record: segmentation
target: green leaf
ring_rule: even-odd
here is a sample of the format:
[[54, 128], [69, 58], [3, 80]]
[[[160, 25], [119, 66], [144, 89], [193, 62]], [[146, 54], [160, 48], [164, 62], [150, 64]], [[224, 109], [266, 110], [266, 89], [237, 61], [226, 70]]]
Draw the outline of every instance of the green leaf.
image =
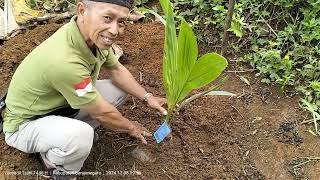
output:
[[26, 0], [27, 5], [32, 8], [36, 7], [36, 3], [35, 0]]
[[313, 67], [311, 64], [307, 64], [303, 66], [305, 69], [314, 69], [314, 65]]
[[53, 4], [49, 1], [45, 1], [43, 4], [44, 9], [49, 10], [47, 11], [52, 11], [53, 9]]
[[184, 19], [182, 19], [180, 28], [178, 44], [178, 59], [177, 57], [178, 63], [178, 67], [181, 73], [180, 74], [187, 79], [186, 74], [190, 73], [193, 67], [196, 62], [198, 55], [198, 49], [197, 40], [195, 35], [191, 28], [188, 24]]
[[264, 77], [261, 81], [261, 82], [269, 84], [271, 81], [269, 79], [265, 78]]
[[165, 89], [168, 94], [169, 94], [168, 99], [168, 105], [171, 106], [174, 101], [174, 90], [176, 89], [174, 81], [174, 78], [176, 78], [176, 76], [177, 62], [176, 64], [177, 55], [178, 43], [176, 35], [176, 31], [173, 13], [173, 9], [171, 5], [169, 0], [160, 0], [161, 5], [164, 11], [166, 16], [165, 35], [165, 49], [164, 47], [165, 53], [163, 67], [163, 76]]
[[[178, 94], [184, 87], [189, 76], [193, 69], [197, 59], [198, 53], [198, 49], [196, 37], [191, 28], [188, 24], [183, 18], [181, 22], [180, 29], [178, 43], [178, 52], [177, 63], [178, 67], [177, 70], [177, 76], [175, 79], [177, 86], [178, 86], [177, 90]], [[179, 98], [180, 97], [176, 97], [176, 102]]]
[[320, 119], [320, 114], [316, 112], [317, 108], [318, 107], [314, 104], [311, 104], [311, 103], [304, 99], [302, 99], [302, 102], [304, 106], [305, 104], [304, 108], [311, 112], [313, 116], [314, 124], [315, 128], [315, 132], [319, 135], [320, 135], [318, 130], [317, 119]]
[[184, 87], [180, 93], [178, 102], [185, 98], [190, 91], [194, 89], [202, 87], [206, 85], [217, 78], [224, 70], [227, 66], [227, 60], [223, 57], [215, 53], [210, 53], [203, 55], [196, 63], [193, 68]]
[[141, 7], [137, 9], [142, 13], [145, 14], [149, 13], [155, 16], [155, 18], [159, 20], [161, 23], [165, 25], [166, 23], [165, 19], [160, 15], [153, 10], [143, 7]]
[[231, 25], [230, 29], [227, 30], [233, 32], [236, 36], [241, 38], [243, 36], [243, 32], [241, 30], [241, 24], [237, 22], [232, 22]]

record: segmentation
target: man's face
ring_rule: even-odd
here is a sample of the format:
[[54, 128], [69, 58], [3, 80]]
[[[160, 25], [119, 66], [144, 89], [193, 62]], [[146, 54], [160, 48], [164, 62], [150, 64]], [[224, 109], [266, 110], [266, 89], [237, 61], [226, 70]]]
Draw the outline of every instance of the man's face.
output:
[[122, 34], [125, 28], [125, 24], [129, 10], [128, 8], [121, 6], [113, 4], [100, 2], [94, 2], [90, 1], [87, 5], [83, 4], [82, 6], [78, 4], [78, 17], [82, 26], [82, 33], [84, 36], [88, 45], [91, 47], [97, 46], [100, 49], [106, 49], [110, 48], [118, 36]]

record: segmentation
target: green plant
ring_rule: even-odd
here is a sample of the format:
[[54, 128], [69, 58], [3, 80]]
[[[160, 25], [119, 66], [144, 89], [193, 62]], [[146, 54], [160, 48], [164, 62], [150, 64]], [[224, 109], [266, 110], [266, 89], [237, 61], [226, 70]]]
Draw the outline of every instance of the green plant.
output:
[[295, 62], [293, 61], [292, 60], [289, 54], [285, 55], [285, 57], [281, 59], [281, 54], [280, 50], [273, 50], [275, 49], [269, 50], [266, 49], [262, 50], [260, 48], [259, 52], [253, 55], [245, 56], [246, 59], [250, 61], [250, 64], [258, 70], [257, 76], [262, 76], [262, 82], [267, 83], [276, 82], [280, 84], [281, 88], [284, 92], [286, 86], [290, 85], [294, 85], [295, 79], [295, 73], [291, 72]]
[[[252, 14], [248, 17], [256, 21], [247, 20], [251, 25], [254, 33], [249, 34], [251, 41], [251, 52], [243, 58], [259, 71], [256, 75], [262, 77], [262, 82], [270, 83], [275, 82], [280, 84], [283, 92], [287, 86], [295, 87], [297, 91], [301, 92], [305, 96], [302, 101], [302, 106], [310, 112], [313, 118], [313, 122], [315, 131], [309, 130], [312, 134], [319, 135], [318, 128], [318, 120], [317, 116], [320, 112], [320, 90], [319, 86], [320, 74], [320, 53], [319, 49], [320, 41], [320, 0], [302, 1], [304, 0], [290, 1], [283, 0], [278, 2], [271, 0], [264, 3], [252, 1]], [[272, 9], [271, 14], [266, 14], [262, 16], [258, 16], [256, 12], [261, 12], [258, 6], [263, 4], [268, 9]], [[275, 4], [270, 4], [272, 2]]]
[[198, 49], [196, 37], [188, 23], [181, 17], [181, 20], [180, 30], [178, 40], [176, 36], [176, 30], [174, 18], [173, 8], [169, 0], [159, 0], [166, 16], [165, 35], [165, 43], [164, 50], [165, 52], [163, 64], [163, 82], [165, 89], [167, 98], [168, 110], [167, 121], [170, 121], [174, 109], [178, 103], [185, 99], [188, 94], [194, 89], [202, 87], [214, 80], [221, 74], [228, 64], [225, 58], [215, 53], [209, 53], [204, 55], [198, 59]]
[[302, 99], [303, 107], [304, 108], [306, 109], [312, 114], [314, 127], [315, 128], [313, 132], [313, 130], [309, 130], [309, 132], [316, 136], [320, 136], [320, 131], [318, 129], [318, 122], [316, 122], [320, 120], [320, 115], [318, 112], [317, 114], [318, 106], [313, 104], [312, 104], [304, 99]]
[[312, 119], [310, 120], [304, 121], [303, 124], [306, 123], [313, 123], [314, 127], [314, 130], [309, 129], [311, 130], [308, 131], [314, 135], [319, 136], [320, 136], [320, 132], [318, 128], [319, 123], [318, 123], [320, 120], [320, 112], [319, 114], [320, 106], [320, 82], [316, 81], [311, 81], [313, 82], [310, 82], [309, 86], [301, 86], [300, 85], [299, 90], [305, 94], [305, 95], [304, 99], [301, 100], [302, 104], [302, 107], [310, 112], [312, 116]]

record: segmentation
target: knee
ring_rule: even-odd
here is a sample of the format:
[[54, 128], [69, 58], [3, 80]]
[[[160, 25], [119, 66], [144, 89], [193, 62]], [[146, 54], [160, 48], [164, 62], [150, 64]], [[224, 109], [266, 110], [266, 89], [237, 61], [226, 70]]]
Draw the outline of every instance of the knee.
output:
[[125, 103], [127, 99], [128, 95], [128, 94], [118, 87], [114, 85], [110, 79], [106, 80], [101, 80], [97, 81], [96, 86], [97, 90], [99, 91], [103, 98], [115, 106], [119, 106]]
[[128, 94], [123, 91], [122, 91], [120, 96], [119, 97], [118, 102], [120, 103], [116, 106], [119, 106], [123, 104], [127, 101], [128, 97]]
[[117, 107], [123, 105], [127, 100], [129, 95], [127, 94], [129, 93], [127, 93], [121, 89], [117, 87], [115, 87], [116, 89], [115, 97], [116, 97], [114, 102], [112, 102], [113, 105]]
[[94, 133], [94, 129], [89, 125], [87, 123], [81, 122], [83, 124], [80, 126], [78, 126], [74, 128], [70, 135], [71, 135], [70, 141], [73, 147], [73, 149], [84, 156], [88, 155], [90, 153], [93, 143]]

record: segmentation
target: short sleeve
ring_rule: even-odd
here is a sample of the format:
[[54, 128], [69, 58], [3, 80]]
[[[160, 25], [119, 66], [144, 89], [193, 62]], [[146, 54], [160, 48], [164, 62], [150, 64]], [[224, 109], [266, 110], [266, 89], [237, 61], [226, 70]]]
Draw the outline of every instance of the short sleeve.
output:
[[62, 66], [58, 68], [52, 68], [47, 72], [46, 76], [52, 87], [60, 93], [67, 101], [70, 106], [75, 109], [79, 109], [86, 105], [94, 103], [99, 93], [98, 92], [92, 83], [92, 80], [89, 72], [84, 65], [80, 63], [79, 64], [73, 63], [75, 64]]
[[112, 48], [107, 49], [109, 50], [104, 50], [102, 51], [102, 55], [105, 56], [106, 61], [104, 62], [103, 66], [108, 67], [108, 68], [113, 66], [117, 64], [119, 62], [118, 59], [115, 55], [112, 49]]

